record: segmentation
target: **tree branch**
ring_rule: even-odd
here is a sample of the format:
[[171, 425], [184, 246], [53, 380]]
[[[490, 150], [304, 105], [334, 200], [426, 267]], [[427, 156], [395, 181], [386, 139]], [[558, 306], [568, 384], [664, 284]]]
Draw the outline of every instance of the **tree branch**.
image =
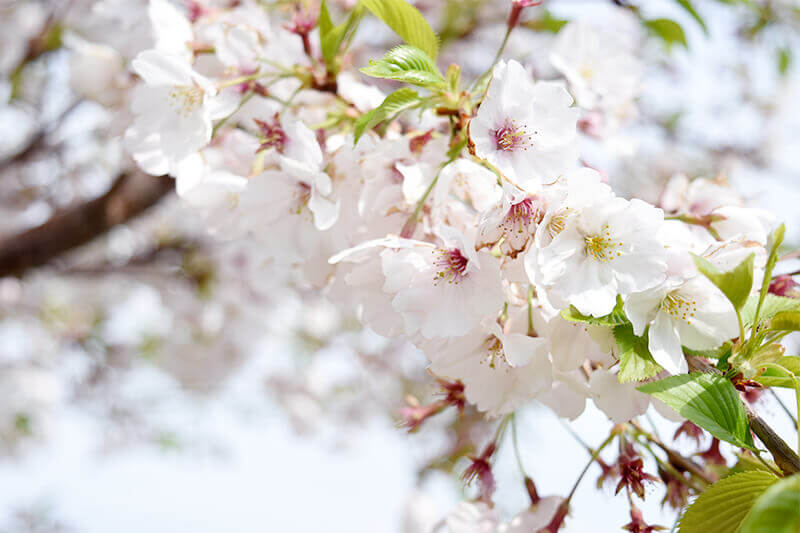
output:
[[757, 436], [771, 453], [777, 466], [787, 475], [795, 474], [800, 472], [800, 458], [774, 430], [750, 408], [745, 406], [750, 427]]
[[82, 103], [82, 99], [77, 99], [69, 105], [54, 119], [46, 124], [38, 126], [38, 129], [29, 136], [25, 143], [14, 152], [6, 155], [4, 159], [0, 160], [0, 172], [11, 166], [22, 163], [29, 159], [39, 151], [48, 148], [46, 141], [49, 135], [53, 133], [66, 117], [70, 114]]
[[107, 192], [100, 197], [57, 213], [43, 224], [18, 234], [0, 238], [0, 277], [10, 275], [22, 275], [29, 269], [46, 264], [63, 253], [89, 242], [115, 226], [131, 219], [155, 204], [173, 188], [172, 180], [166, 176], [153, 177], [137, 171], [121, 174]]

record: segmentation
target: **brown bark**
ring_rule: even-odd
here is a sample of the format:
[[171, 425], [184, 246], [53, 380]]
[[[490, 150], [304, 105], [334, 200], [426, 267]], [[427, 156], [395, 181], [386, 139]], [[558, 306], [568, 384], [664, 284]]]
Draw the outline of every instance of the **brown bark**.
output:
[[789, 475], [795, 474], [800, 472], [800, 458], [776, 432], [762, 419], [756, 414], [751, 409], [747, 408], [747, 415], [750, 427], [756, 435], [770, 452], [776, 464], [784, 474]]
[[43, 224], [17, 234], [0, 237], [0, 277], [10, 275], [22, 275], [29, 269], [44, 265], [66, 252], [89, 242], [115, 226], [131, 219], [155, 204], [173, 188], [172, 180], [166, 176], [155, 177], [136, 171], [120, 175], [109, 190], [101, 196], [85, 203], [60, 211]]

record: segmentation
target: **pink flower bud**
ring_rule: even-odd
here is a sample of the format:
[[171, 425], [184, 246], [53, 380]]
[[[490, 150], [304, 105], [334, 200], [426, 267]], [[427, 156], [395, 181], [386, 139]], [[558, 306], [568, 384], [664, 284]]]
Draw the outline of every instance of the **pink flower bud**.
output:
[[769, 292], [776, 295], [793, 298], [800, 296], [800, 290], [797, 289], [800, 285], [793, 280], [792, 276], [788, 275], [781, 275], [773, 279], [769, 287]]

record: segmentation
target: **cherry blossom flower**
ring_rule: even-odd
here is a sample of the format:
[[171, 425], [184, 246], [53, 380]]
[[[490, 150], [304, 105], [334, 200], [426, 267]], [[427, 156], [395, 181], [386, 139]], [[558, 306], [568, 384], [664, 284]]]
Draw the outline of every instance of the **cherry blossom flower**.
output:
[[550, 54], [550, 60], [554, 67], [565, 76], [579, 106], [590, 109], [601, 107], [610, 108], [621, 105], [635, 97], [640, 84], [640, 65], [630, 49], [617, 36], [605, 34], [585, 21], [578, 21], [570, 23], [559, 32]]
[[500, 309], [504, 300], [497, 261], [487, 252], [476, 252], [471, 241], [458, 231], [446, 228], [440, 229], [444, 242], [442, 246], [427, 245], [397, 250], [387, 250], [381, 254], [384, 274], [386, 278], [384, 290], [395, 294], [391, 305], [403, 317], [406, 332], [412, 335], [418, 332], [425, 338], [446, 337], [458, 337], [466, 334], [481, 321], [496, 314]]
[[192, 59], [192, 46], [194, 39], [194, 32], [192, 24], [178, 9], [167, 0], [149, 0], [148, 13], [152, 25], [154, 36], [154, 49], [164, 53], [175, 54], [188, 62]]
[[547, 496], [540, 499], [528, 509], [518, 514], [507, 524], [503, 525], [498, 529], [498, 533], [518, 533], [537, 532], [542, 530], [548, 526], [559, 511], [566, 499], [558, 496]]
[[[392, 295], [391, 309], [402, 318], [405, 333], [412, 336], [418, 334], [426, 339], [460, 337], [466, 334], [483, 320], [495, 318], [504, 300], [497, 261], [487, 252], [476, 252], [473, 242], [453, 228], [443, 227], [439, 229], [443, 241], [441, 245], [407, 239], [387, 238], [369, 241], [339, 253], [329, 259], [332, 264], [347, 261], [361, 262], [379, 259], [384, 278], [382, 292]], [[353, 283], [360, 284], [358, 278], [351, 278]], [[376, 256], [373, 251], [386, 248]]]
[[113, 106], [119, 104], [122, 92], [118, 90], [124, 86], [124, 66], [123, 59], [114, 48], [101, 44], [89, 42], [73, 34], [68, 34], [64, 36], [65, 43], [74, 53], [70, 59], [70, 87], [78, 94], [96, 101], [106, 106]]
[[528, 195], [513, 186], [506, 184], [502, 203], [483, 214], [479, 223], [479, 231], [481, 243], [488, 245], [500, 244], [500, 249], [504, 255], [513, 256], [526, 248], [544, 214], [543, 206], [540, 199]]
[[154, 175], [165, 174], [173, 170], [179, 161], [204, 147], [211, 139], [213, 120], [226, 116], [234, 111], [228, 98], [219, 96], [213, 85], [209, 80], [192, 69], [191, 65], [179, 56], [153, 50], [148, 50], [139, 54], [132, 64], [134, 69], [147, 85], [137, 88], [131, 106], [137, 118], [126, 133], [126, 140], [135, 160], [143, 170]]
[[542, 392], [537, 395], [536, 400], [550, 408], [557, 416], [572, 420], [581, 415], [585, 410], [587, 398], [591, 397], [591, 392], [583, 374], [578, 370], [566, 373], [559, 371], [554, 365], [553, 372], [553, 380], [551, 389]]
[[454, 507], [448, 514], [446, 518], [445, 523], [448, 533], [495, 533], [498, 526], [501, 522], [498, 512], [484, 502], [461, 502]]
[[774, 215], [764, 210], [734, 206], [726, 206], [715, 209], [711, 214], [711, 227], [724, 240], [739, 238], [748, 241], [754, 241], [766, 246], [768, 237], [776, 224]]
[[742, 202], [740, 196], [726, 183], [722, 180], [711, 180], [702, 178], [691, 180], [683, 174], [677, 174], [670, 179], [661, 196], [659, 204], [666, 212], [682, 212], [697, 215], [706, 215], [711, 213], [714, 209], [725, 206], [739, 206]]
[[564, 89], [556, 84], [545, 82], [533, 83], [524, 68], [517, 61], [501, 62], [495, 68], [487, 96], [470, 124], [470, 137], [475, 155], [484, 159], [499, 169], [505, 177], [527, 191], [534, 193], [540, 189], [542, 184], [552, 182], [561, 174], [575, 165], [577, 152], [575, 142], [578, 111], [570, 107], [572, 99]]
[[582, 313], [597, 316], [607, 315], [614, 309], [618, 295], [625, 295], [653, 287], [664, 280], [666, 268], [664, 246], [655, 238], [664, 217], [660, 210], [636, 199], [629, 201], [619, 198], [586, 207], [568, 219], [564, 227], [549, 244], [539, 249], [532, 260], [526, 264], [529, 274], [533, 271], [533, 280], [545, 287], [550, 300], [558, 309], [573, 305]]
[[434, 374], [451, 379], [457, 379], [464, 383], [467, 400], [492, 417], [509, 413], [541, 392], [550, 389], [552, 372], [545, 339], [530, 336], [520, 333], [504, 333], [496, 323], [487, 328], [479, 327], [466, 335], [447, 343], [427, 343], [422, 346], [432, 363], [430, 369]]
[[[442, 169], [432, 192], [431, 211], [432, 220], [436, 223], [452, 225], [458, 227], [457, 224], [474, 225], [476, 214], [484, 213], [493, 208], [499, 208], [499, 204], [503, 201], [503, 190], [497, 183], [497, 178], [490, 170], [467, 159], [458, 159]], [[461, 202], [453, 202], [452, 198], [457, 198]]]
[[655, 361], [672, 374], [686, 373], [688, 369], [682, 346], [696, 350], [706, 350], [716, 348], [724, 342], [738, 335], [737, 321], [735, 311], [729, 300], [705, 277], [698, 275], [684, 281], [673, 278], [653, 289], [630, 295], [625, 301], [624, 308], [626, 315], [632, 323], [635, 334], [641, 336], [649, 324], [648, 347]]
[[605, 412], [614, 423], [623, 423], [637, 416], [645, 413], [650, 402], [648, 396], [636, 390], [637, 383], [620, 383], [616, 374], [603, 369], [597, 369], [591, 375], [589, 381], [592, 397], [598, 408]]

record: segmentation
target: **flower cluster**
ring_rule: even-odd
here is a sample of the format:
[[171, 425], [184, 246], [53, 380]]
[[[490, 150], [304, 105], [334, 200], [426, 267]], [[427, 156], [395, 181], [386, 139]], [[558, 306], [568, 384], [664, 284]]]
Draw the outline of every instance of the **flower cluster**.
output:
[[[770, 214], [745, 206], [723, 180], [673, 177], [657, 201], [626, 197], [609, 185], [614, 181], [581, 158], [586, 140], [610, 137], [635, 115], [642, 74], [634, 39], [619, 38], [580, 20], [566, 24], [551, 41], [546, 57], [550, 76], [501, 53], [523, 10], [539, 3], [514, 0], [506, 37], [496, 59], [471, 84], [461, 83], [461, 67], [452, 64], [443, 75], [436, 63], [438, 40], [422, 18], [410, 33], [369, 2], [357, 2], [340, 25], [333, 24], [329, 2], [264, 7], [260, 2], [190, 3], [185, 11], [166, 0], [153, 0], [133, 18], [148, 18], [153, 32], [133, 46], [102, 47], [72, 38], [80, 61], [72, 71], [99, 70], [101, 85], [130, 87], [124, 142], [136, 165], [147, 174], [173, 176], [180, 199], [198, 214], [209, 234], [251, 250], [246, 283], [285, 277], [359, 317], [363, 325], [383, 337], [403, 340], [425, 355], [433, 380], [443, 386], [442, 398], [427, 406], [414, 401], [401, 412], [410, 430], [451, 407], [506, 424], [517, 409], [536, 400], [567, 420], [580, 416], [589, 399], [616, 424], [626, 423], [652, 406], [672, 420], [685, 421], [661, 402], [639, 390], [641, 383], [689, 372], [689, 363], [701, 356], [719, 359], [728, 384], [743, 389], [783, 352], [776, 343], [782, 334], [755, 336], [766, 291], [790, 297], [795, 291], [791, 277], [768, 283], [774, 263], [776, 224]], [[498, 432], [464, 474], [480, 484], [480, 501], [459, 505], [445, 521], [449, 531], [557, 531], [566, 516], [570, 499], [532, 497], [532, 507], [505, 523], [490, 503], [495, 482], [491, 464], [501, 443]], [[360, 71], [366, 75], [411, 85], [415, 88], [368, 83], [348, 66], [364, 60], [347, 50], [368, 8], [407, 41]], [[647, 484], [656, 480], [631, 444], [607, 473], [620, 478], [616, 490], [644, 499]], [[684, 477], [684, 465], [658, 467], [672, 504], [685, 503], [692, 479]], [[74, 88], [88, 98], [103, 100], [110, 91], [75, 79]], [[630, 531], [650, 531], [632, 501]], [[656, 442], [635, 425], [614, 432]], [[155, 318], [154, 323], [168, 331], [169, 321]], [[748, 295], [757, 301], [745, 315]], [[710, 452], [720, 453], [716, 433]], [[130, 72], [124, 72], [122, 57], [129, 57]]]
[[140, 52], [131, 65], [141, 79], [130, 105], [135, 117], [125, 137], [135, 161], [148, 173], [174, 175], [179, 195], [205, 215], [209, 230], [223, 239], [249, 239], [263, 251], [265, 267], [295, 271], [339, 306], [355, 308], [364, 324], [383, 336], [406, 338], [428, 356], [431, 373], [444, 380], [463, 383], [466, 400], [491, 417], [507, 414], [535, 398], [566, 418], [578, 416], [589, 397], [617, 423], [645, 412], [650, 400], [618, 375], [622, 348], [607, 317], [622, 317], [631, 324], [633, 337], [643, 341], [657, 368], [633, 380], [652, 377], [660, 369], [675, 375], [688, 371], [684, 350], [713, 350], [739, 334], [734, 307], [725, 295], [694, 266], [693, 253], [725, 272], [754, 253], [756, 269], [765, 265], [767, 236], [774, 222], [764, 213], [725, 202], [711, 181], [684, 183], [677, 177], [659, 206], [617, 196], [599, 172], [580, 164], [578, 123], [589, 113], [617, 113], [621, 105], [631, 106], [638, 86], [638, 68], [632, 51], [619, 43], [602, 50], [590, 43], [607, 43], [591, 26], [578, 22], [562, 31], [550, 58], [565, 80], [537, 81], [513, 59], [495, 64], [484, 97], [451, 113], [425, 111], [416, 121], [391, 124], [382, 137], [370, 131], [356, 139], [345, 120], [325, 121], [325, 111], [337, 105], [345, 116], [358, 116], [379, 104], [384, 95], [345, 72], [324, 84], [308, 34], [272, 19], [249, 3], [185, 15], [164, 0], [152, 0], [149, 13], [156, 37], [153, 48]]

